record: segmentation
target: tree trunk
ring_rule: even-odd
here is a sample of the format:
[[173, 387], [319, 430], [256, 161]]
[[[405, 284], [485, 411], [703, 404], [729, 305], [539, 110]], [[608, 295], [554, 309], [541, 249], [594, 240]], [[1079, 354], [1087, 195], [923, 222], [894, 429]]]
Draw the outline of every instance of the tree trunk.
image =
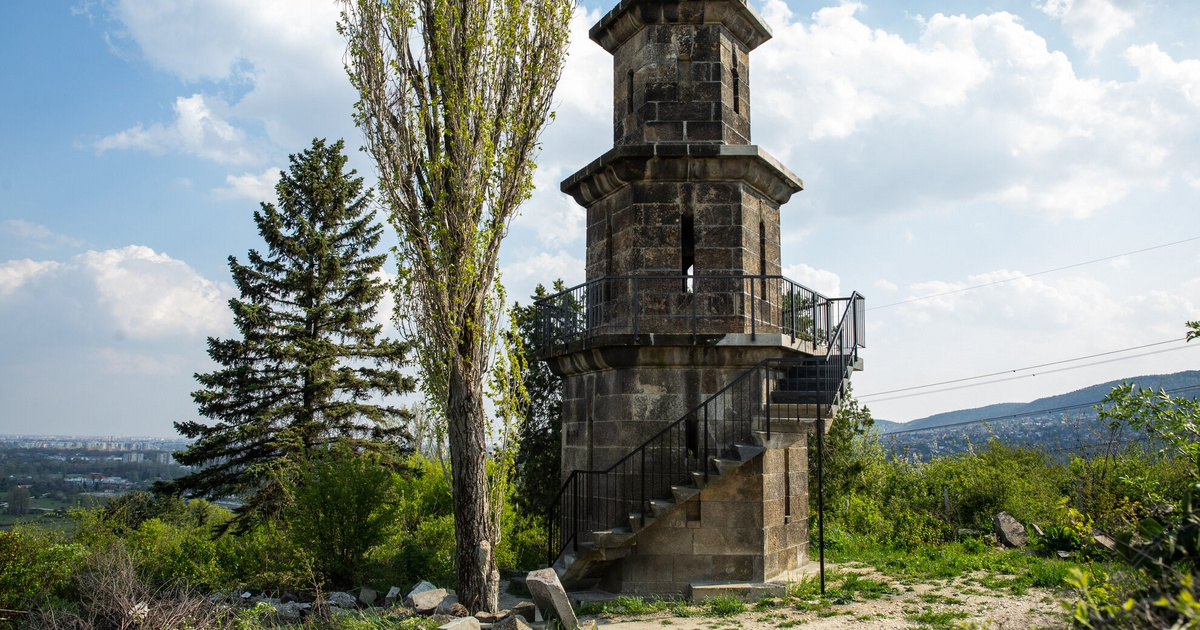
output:
[[457, 551], [458, 600], [472, 613], [483, 610], [496, 613], [498, 607], [499, 575], [491, 542], [493, 538], [489, 523], [486, 432], [481, 386], [472, 368], [463, 365], [457, 356], [449, 372], [447, 414], [451, 460], [456, 546]]

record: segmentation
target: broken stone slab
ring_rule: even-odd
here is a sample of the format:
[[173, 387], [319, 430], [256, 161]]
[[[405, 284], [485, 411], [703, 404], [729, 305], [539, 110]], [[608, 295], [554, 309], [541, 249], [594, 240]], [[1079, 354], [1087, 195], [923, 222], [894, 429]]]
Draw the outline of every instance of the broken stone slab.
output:
[[411, 596], [411, 606], [416, 614], [423, 615], [430, 615], [436, 613], [447, 614], [449, 607], [454, 602], [449, 602], [446, 608], [442, 610], [441, 605], [448, 597], [446, 589], [436, 589], [419, 592]]
[[460, 607], [464, 610], [467, 610], [459, 603], [454, 591], [450, 590], [435, 607], [438, 614], [444, 614], [456, 617], [463, 615], [455, 614], [456, 606]]
[[495, 622], [492, 625], [492, 630], [531, 630], [530, 626], [526, 623], [524, 618], [519, 615], [512, 615]]
[[414, 596], [423, 592], [438, 590], [436, 586], [426, 581], [423, 580], [412, 588], [405, 598], [404, 602], [406, 606], [413, 607], [412, 599]]
[[482, 623], [480, 624], [488, 624], [498, 622], [512, 614], [510, 610], [502, 610], [495, 613], [484, 611], [480, 611], [472, 615]]
[[1000, 542], [1009, 547], [1022, 547], [1027, 544], [1028, 538], [1025, 527], [1013, 517], [1006, 512], [1002, 512], [994, 516], [993, 522], [996, 534]]
[[1031, 528], [1035, 534], [1039, 537], [1045, 536], [1043, 529], [1035, 523], [1031, 523]]
[[535, 622], [537, 613], [536, 605], [532, 602], [522, 600], [511, 608], [513, 614], [521, 616], [528, 622]]
[[479, 621], [473, 617], [468, 616], [456, 618], [440, 626], [437, 630], [481, 630], [481, 626]]
[[311, 609], [312, 605], [308, 603], [294, 602], [285, 602], [275, 606], [276, 613], [275, 614], [280, 620], [298, 620], [304, 617]]
[[754, 602], [767, 598], [782, 597], [786, 595], [786, 584], [774, 582], [717, 582], [699, 581], [690, 583], [690, 596], [693, 603], [702, 603], [709, 600], [719, 598], [731, 598], [746, 602]]
[[363, 587], [360, 592], [357, 600], [365, 606], [372, 606], [378, 598], [378, 592], [368, 587]]
[[336, 608], [349, 609], [357, 608], [357, 599], [348, 592], [335, 591], [327, 594], [325, 599], [328, 604]]
[[530, 572], [527, 576], [526, 585], [530, 592], [536, 605], [541, 611], [544, 617], [554, 614], [563, 630], [579, 630], [579, 623], [569, 600], [556, 572], [550, 568]]
[[1091, 533], [1092, 538], [1095, 542], [1111, 552], [1116, 553], [1117, 551], [1117, 541], [1103, 532], [1093, 530]]
[[448, 614], [453, 617], [465, 617], [470, 616], [469, 610], [463, 605], [460, 603], [456, 602], [449, 608]]
[[384, 598], [384, 604], [389, 607], [394, 606], [397, 600], [399, 599], [402, 592], [400, 588], [396, 586], [389, 587], [389, 589]]

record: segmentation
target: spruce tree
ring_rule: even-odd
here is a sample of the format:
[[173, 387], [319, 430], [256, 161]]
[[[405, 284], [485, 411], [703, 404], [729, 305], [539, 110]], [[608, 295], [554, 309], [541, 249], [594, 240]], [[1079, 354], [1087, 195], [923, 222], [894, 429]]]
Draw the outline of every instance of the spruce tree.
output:
[[244, 265], [231, 255], [229, 265], [240, 296], [229, 301], [240, 338], [208, 338], [208, 354], [221, 368], [195, 377], [203, 387], [191, 394], [201, 414], [215, 422], [176, 422], [176, 430], [195, 441], [175, 458], [183, 465], [198, 467], [194, 473], [159, 486], [161, 491], [207, 498], [238, 496], [245, 502], [237, 511], [237, 525], [242, 529], [258, 518], [279, 516], [289, 501], [290, 490], [314, 451], [340, 444], [355, 452], [373, 452], [392, 462], [407, 448], [406, 410], [379, 403], [381, 397], [411, 392], [415, 383], [398, 370], [405, 363], [406, 345], [380, 336], [381, 326], [372, 321], [386, 287], [379, 273], [388, 255], [373, 253], [384, 230], [374, 219], [371, 190], [363, 191], [363, 179], [345, 170], [344, 143], [314, 140], [311, 148], [289, 158], [291, 164], [276, 186], [278, 205], [264, 202], [253, 217], [267, 248], [265, 255], [251, 249]]

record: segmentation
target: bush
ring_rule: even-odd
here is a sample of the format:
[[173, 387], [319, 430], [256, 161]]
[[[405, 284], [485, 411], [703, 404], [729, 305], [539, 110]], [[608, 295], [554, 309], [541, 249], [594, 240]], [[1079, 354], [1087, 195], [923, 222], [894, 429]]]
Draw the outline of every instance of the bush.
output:
[[363, 577], [368, 552], [387, 541], [399, 514], [399, 501], [394, 474], [382, 465], [374, 455], [354, 452], [344, 448], [337, 448], [321, 455], [302, 476], [294, 491], [294, 504], [285, 512], [294, 544], [311, 555], [317, 570], [333, 586], [352, 586]]
[[148, 577], [158, 584], [178, 583], [184, 585], [212, 590], [231, 587], [231, 576], [221, 563], [218, 547], [209, 528], [191, 528], [169, 524], [155, 518], [144, 522], [134, 531], [129, 534], [126, 540], [131, 554], [146, 571]]
[[23, 610], [69, 594], [72, 576], [86, 558], [87, 552], [82, 545], [66, 542], [61, 535], [34, 527], [20, 527], [11, 531], [0, 531], [0, 608], [11, 610]]

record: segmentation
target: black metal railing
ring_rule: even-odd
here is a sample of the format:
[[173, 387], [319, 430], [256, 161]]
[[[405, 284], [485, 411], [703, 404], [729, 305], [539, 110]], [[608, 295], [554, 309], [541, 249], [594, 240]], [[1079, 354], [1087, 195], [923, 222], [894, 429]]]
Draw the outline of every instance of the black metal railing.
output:
[[834, 300], [781, 276], [679, 275], [675, 276], [610, 276], [598, 278], [540, 300], [536, 303], [539, 335], [537, 353], [544, 357], [567, 351], [601, 336], [611, 335], [674, 334], [692, 335], [694, 341], [700, 335], [741, 333], [751, 335], [776, 333], [825, 347], [839, 318]]
[[837, 324], [828, 338], [826, 353], [808, 358], [764, 360], [673, 423], [664, 428], [607, 469], [594, 471], [573, 470], [550, 505], [548, 516], [548, 559], [551, 565], [568, 546], [591, 542], [592, 533], [630, 525], [629, 518], [645, 518], [652, 512], [651, 501], [672, 497], [671, 486], [689, 486], [694, 473], [708, 477], [714, 470], [714, 459], [731, 456], [737, 443], [753, 444], [754, 432], [761, 431], [770, 439], [773, 420], [802, 419], [826, 417], [844, 392], [844, 384], [865, 341], [863, 321], [865, 313], [863, 297], [855, 293], [850, 298], [826, 299], [820, 315]]

